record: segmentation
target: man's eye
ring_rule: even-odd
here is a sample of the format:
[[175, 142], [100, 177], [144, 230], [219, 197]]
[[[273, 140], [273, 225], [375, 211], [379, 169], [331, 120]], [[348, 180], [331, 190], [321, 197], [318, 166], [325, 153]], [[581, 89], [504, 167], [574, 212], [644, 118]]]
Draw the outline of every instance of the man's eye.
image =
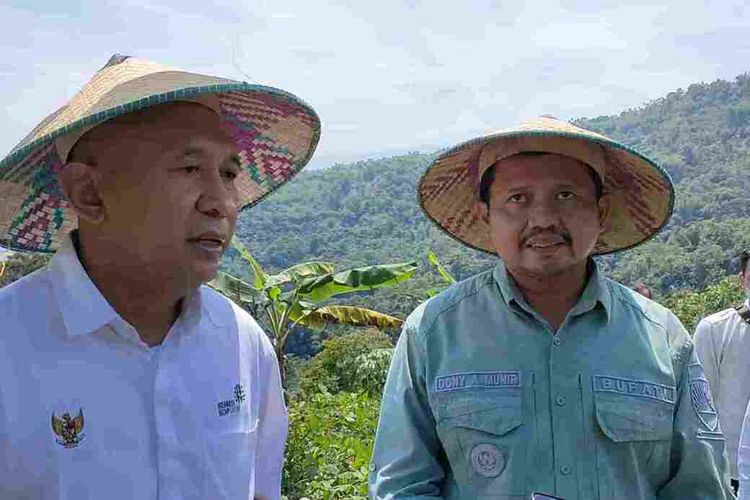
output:
[[508, 199], [508, 202], [513, 203], [522, 203], [526, 201], [526, 196], [523, 194], [519, 193], [511, 195]]
[[222, 173], [223, 177], [229, 180], [234, 180], [238, 177], [239, 173], [239, 172], [232, 170], [227, 170]]
[[186, 165], [181, 169], [187, 173], [194, 173], [198, 171], [199, 169], [199, 167], [195, 165]]
[[571, 200], [575, 198], [576, 194], [570, 191], [563, 191], [557, 194], [557, 196], [559, 200], [564, 201]]

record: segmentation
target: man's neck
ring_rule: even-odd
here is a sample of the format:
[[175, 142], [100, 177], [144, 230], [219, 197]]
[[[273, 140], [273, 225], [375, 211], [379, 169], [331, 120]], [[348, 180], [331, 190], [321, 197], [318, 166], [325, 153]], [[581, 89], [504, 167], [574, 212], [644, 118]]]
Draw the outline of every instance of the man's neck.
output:
[[518, 271], [507, 270], [508, 272], [531, 307], [543, 317], [555, 331], [559, 329], [569, 312], [576, 304], [586, 285], [587, 277], [587, 263], [585, 262], [580, 265], [555, 275], [540, 275]]
[[[107, 252], [91, 252], [91, 247], [73, 237], [79, 259], [89, 277], [117, 314], [134, 327], [142, 341], [150, 347], [161, 345], [175, 320], [179, 317], [183, 300], [188, 295], [189, 290], [175, 281], [165, 280], [137, 266], [124, 266], [114, 259], [97, 257], [101, 254], [112, 255]], [[86, 258], [95, 254], [97, 258]]]

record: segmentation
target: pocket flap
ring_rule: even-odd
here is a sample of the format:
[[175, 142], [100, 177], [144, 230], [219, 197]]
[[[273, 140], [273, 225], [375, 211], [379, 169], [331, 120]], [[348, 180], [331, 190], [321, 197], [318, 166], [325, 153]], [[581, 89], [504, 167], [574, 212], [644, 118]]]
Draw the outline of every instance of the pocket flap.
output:
[[481, 394], [464, 394], [461, 398], [448, 402], [440, 410], [439, 425], [447, 427], [459, 427], [477, 430], [494, 435], [504, 435], [523, 424], [522, 401], [521, 393], [511, 394], [498, 394], [485, 392]]
[[632, 397], [602, 393], [595, 393], [596, 419], [603, 433], [615, 442], [664, 440], [671, 439], [673, 422], [674, 404], [669, 402], [645, 400]]

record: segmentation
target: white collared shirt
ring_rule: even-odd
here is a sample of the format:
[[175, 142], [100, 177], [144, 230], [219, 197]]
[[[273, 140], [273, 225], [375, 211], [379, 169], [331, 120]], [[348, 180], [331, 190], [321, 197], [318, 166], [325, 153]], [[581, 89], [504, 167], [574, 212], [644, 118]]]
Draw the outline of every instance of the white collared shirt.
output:
[[748, 404], [746, 410], [742, 427], [738, 453], [738, 467], [739, 483], [738, 500], [750, 500], [750, 404]]
[[116, 313], [87, 276], [69, 239], [46, 267], [0, 290], [0, 498], [36, 499], [232, 499], [279, 499], [281, 468], [287, 431], [287, 420], [276, 357], [270, 341], [249, 314], [207, 287], [200, 287], [188, 301], [161, 346], [149, 348], [140, 339], [135, 330]]
[[737, 457], [738, 447], [743, 419], [750, 395], [750, 325], [744, 322], [735, 309], [730, 308], [708, 316], [699, 322], [694, 337], [695, 347], [699, 360], [703, 367], [716, 405], [720, 423], [726, 439], [726, 451], [729, 464], [730, 478], [738, 479]]

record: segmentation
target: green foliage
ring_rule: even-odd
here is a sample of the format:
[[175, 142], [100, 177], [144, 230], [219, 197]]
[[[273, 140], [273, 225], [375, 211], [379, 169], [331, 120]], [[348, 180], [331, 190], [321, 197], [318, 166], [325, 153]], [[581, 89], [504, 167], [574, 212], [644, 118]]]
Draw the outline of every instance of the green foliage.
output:
[[682, 291], [665, 298], [663, 304], [673, 311], [692, 335], [698, 322], [704, 317], [727, 308], [736, 306], [744, 300], [744, 296], [738, 277], [727, 277], [716, 284], [711, 286], [700, 292], [688, 291]]
[[418, 269], [415, 262], [367, 266], [336, 272], [331, 263], [314, 261], [294, 265], [276, 275], [269, 275], [245, 247], [237, 236], [232, 239], [233, 249], [247, 265], [245, 276], [250, 276], [251, 283], [221, 271], [210, 285], [218, 291], [249, 310], [271, 338], [279, 361], [282, 381], [286, 380], [285, 349], [288, 338], [297, 325], [319, 330], [326, 324], [345, 324], [355, 326], [376, 326], [380, 328], [397, 328], [403, 323], [401, 319], [366, 308], [353, 305], [322, 304], [339, 295], [365, 292], [393, 286], [410, 279]]
[[5, 262], [0, 262], [0, 266], [4, 266], [3, 272], [0, 275], [0, 287], [7, 285], [36, 270], [46, 265], [49, 261], [50, 257], [44, 254], [22, 253], [11, 253]]
[[392, 353], [390, 338], [376, 329], [366, 330], [360, 329], [325, 341], [321, 352], [299, 370], [299, 389], [289, 403], [290, 425], [283, 484], [284, 494], [290, 498], [335, 499], [366, 498], [368, 468], [379, 412], [380, 396]]
[[352, 499], [366, 499], [368, 468], [379, 412], [379, 398], [363, 393], [342, 392], [337, 394], [318, 392], [308, 398], [296, 400], [289, 408], [290, 432], [287, 444], [283, 481], [283, 494], [292, 500], [306, 497], [317, 500]]
[[325, 340], [322, 351], [314, 357], [308, 366], [302, 370], [300, 384], [302, 391], [309, 394], [322, 389], [331, 392], [347, 391], [352, 392], [368, 391], [378, 394], [383, 385], [378, 386], [378, 381], [384, 380], [391, 354], [387, 354], [387, 363], [383, 350], [390, 350], [392, 343], [388, 336], [374, 328], [353, 332]]
[[379, 396], [382, 392], [387, 376], [394, 350], [391, 348], [378, 348], [360, 355], [355, 360], [356, 368], [353, 387], [357, 390], [366, 392], [370, 394]]

